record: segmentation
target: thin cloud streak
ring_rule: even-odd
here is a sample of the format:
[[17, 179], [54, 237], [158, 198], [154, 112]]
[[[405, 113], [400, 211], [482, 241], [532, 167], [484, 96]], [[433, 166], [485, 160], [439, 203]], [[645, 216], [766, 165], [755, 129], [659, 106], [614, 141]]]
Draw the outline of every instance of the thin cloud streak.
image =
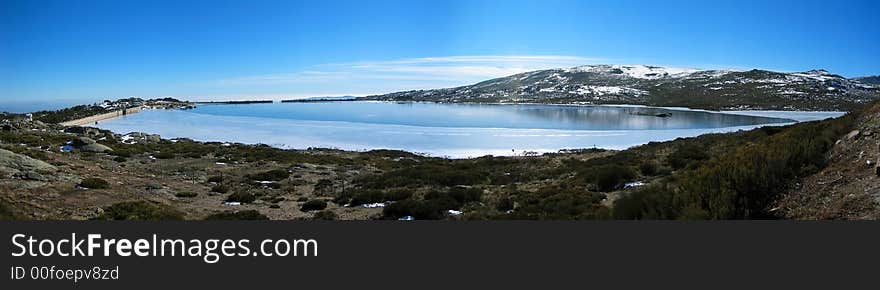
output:
[[308, 84], [339, 85], [344, 86], [348, 83], [368, 82], [378, 80], [393, 80], [411, 82], [417, 81], [424, 85], [436, 84], [446, 86], [450, 84], [463, 85], [491, 78], [501, 77], [534, 70], [570, 67], [601, 62], [601, 59], [572, 56], [447, 56], [439, 57], [413, 58], [385, 61], [373, 61], [319, 65], [303, 71], [289, 73], [258, 75], [219, 80], [216, 84], [224, 86], [247, 86], [295, 84], [303, 85]]

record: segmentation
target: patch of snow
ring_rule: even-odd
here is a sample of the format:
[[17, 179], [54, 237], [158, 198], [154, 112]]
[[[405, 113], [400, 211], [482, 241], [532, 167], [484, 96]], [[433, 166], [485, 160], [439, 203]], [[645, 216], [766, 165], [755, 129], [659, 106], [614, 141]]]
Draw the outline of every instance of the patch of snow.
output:
[[678, 68], [638, 65], [588, 65], [584, 66], [580, 66], [569, 69], [569, 72], [587, 72], [613, 74], [620, 74], [617, 72], [622, 72], [622, 75], [642, 79], [657, 79], [669, 77], [684, 77], [699, 72], [699, 70]]
[[361, 207], [366, 208], [381, 208], [385, 207], [385, 203], [372, 203], [368, 204], [365, 204], [361, 205]]
[[122, 136], [121, 139], [122, 142], [128, 144], [132, 144], [136, 142], [134, 140], [135, 138], [129, 134]]
[[411, 216], [404, 216], [400, 218], [397, 220], [406, 221], [410, 221], [415, 220], [415, 218]]
[[796, 95], [807, 94], [804, 92], [802, 92], [790, 89], [785, 90], [781, 91], [778, 93], [792, 95]]
[[625, 94], [638, 95], [647, 94], [647, 91], [636, 89], [624, 87], [612, 86], [604, 86], [584, 85], [577, 89], [576, 94], [583, 94], [606, 95], [610, 94], [613, 95]]
[[645, 183], [641, 181], [636, 181], [634, 182], [629, 182], [625, 183], [624, 188], [631, 188], [643, 186], [645, 185]]
[[799, 77], [818, 81], [823, 82], [835, 79], [837, 79], [837, 77], [830, 73], [826, 71], [822, 70], [813, 70], [808, 72], [800, 73], [794, 73], [790, 75]]

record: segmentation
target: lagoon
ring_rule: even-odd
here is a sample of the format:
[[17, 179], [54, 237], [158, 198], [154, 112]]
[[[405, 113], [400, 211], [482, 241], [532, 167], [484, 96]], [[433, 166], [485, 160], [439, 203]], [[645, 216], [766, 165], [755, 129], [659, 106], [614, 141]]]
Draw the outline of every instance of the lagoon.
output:
[[663, 141], [711, 133], [750, 129], [766, 125], [781, 125], [840, 116], [843, 112], [748, 112], [724, 113], [695, 110], [633, 106], [583, 106], [567, 105], [447, 104], [441, 103], [348, 101], [343, 102], [269, 103], [263, 104], [203, 105], [191, 110], [152, 110], [101, 122], [96, 126], [119, 133], [140, 132], [159, 134], [166, 138], [188, 138], [201, 141], [236, 142], [252, 144], [261, 143], [281, 148], [302, 149], [312, 147], [335, 148], [348, 150], [397, 149], [430, 155], [456, 158], [475, 157], [486, 155], [521, 155], [527, 152], [555, 152], [561, 149], [592, 148], [623, 149], [653, 141]]

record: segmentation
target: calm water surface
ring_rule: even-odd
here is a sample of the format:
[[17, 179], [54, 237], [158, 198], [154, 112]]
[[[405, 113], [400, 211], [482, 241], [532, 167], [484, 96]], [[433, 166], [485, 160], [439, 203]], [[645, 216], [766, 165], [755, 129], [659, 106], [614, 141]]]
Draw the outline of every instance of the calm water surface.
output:
[[[322, 102], [225, 105], [204, 105], [188, 111], [152, 110], [99, 123], [98, 127], [120, 133], [141, 132], [159, 134], [166, 138], [189, 138], [202, 141], [216, 141], [266, 144], [283, 148], [329, 147], [350, 150], [397, 149], [448, 157], [472, 157], [484, 155], [519, 155], [526, 151], [553, 152], [563, 149], [598, 147], [602, 148], [621, 149], [654, 141], [662, 141], [714, 132], [725, 132], [751, 128], [768, 124], [787, 124], [795, 122], [783, 114], [768, 117], [643, 107], [461, 104], [371, 102]], [[820, 114], [816, 117], [836, 117], [840, 113]]]

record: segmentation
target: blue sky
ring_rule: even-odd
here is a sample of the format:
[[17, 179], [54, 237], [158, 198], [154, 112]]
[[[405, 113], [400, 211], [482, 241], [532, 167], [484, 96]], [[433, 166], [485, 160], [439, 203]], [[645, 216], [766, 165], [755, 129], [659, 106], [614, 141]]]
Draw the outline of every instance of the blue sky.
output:
[[39, 1], [0, 0], [0, 112], [4, 104], [82, 102], [129, 96], [178, 96], [190, 99], [257, 98], [279, 98], [324, 95], [385, 93], [398, 90], [454, 86], [528, 70], [601, 63], [662, 65], [691, 68], [767, 69], [798, 72], [820, 67], [848, 77], [880, 74], [879, 1], [419, 1]]

